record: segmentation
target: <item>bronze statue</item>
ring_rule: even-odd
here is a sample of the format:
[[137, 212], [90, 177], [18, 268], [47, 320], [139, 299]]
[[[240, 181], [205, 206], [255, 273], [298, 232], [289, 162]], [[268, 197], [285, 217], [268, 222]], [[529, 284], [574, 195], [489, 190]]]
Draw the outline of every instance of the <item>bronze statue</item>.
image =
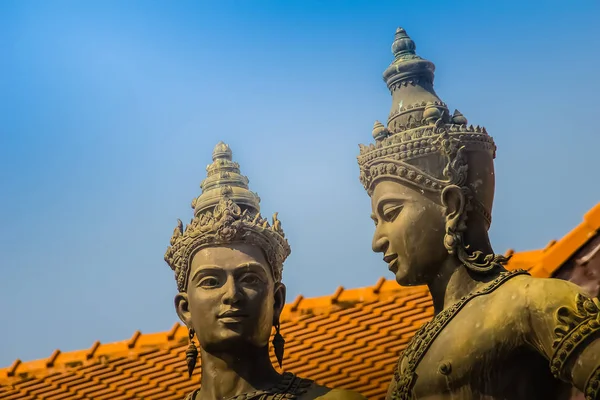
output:
[[259, 197], [248, 189], [248, 179], [240, 173], [239, 165], [232, 161], [231, 149], [221, 141], [214, 149], [212, 164], [207, 167], [207, 177], [201, 184], [202, 194], [192, 202], [194, 217], [184, 230], [181, 220], [175, 229], [165, 256], [166, 261], [174, 271], [179, 292], [174, 299], [178, 316], [189, 329], [190, 345], [186, 353], [190, 378], [199, 354], [193, 341], [194, 334], [199, 342], [202, 368], [201, 388], [189, 394], [185, 399], [194, 400], [253, 400], [295, 399], [364, 400], [363, 396], [354, 392], [327, 388], [288, 372], [281, 374], [276, 371], [271, 363], [268, 344], [274, 326], [276, 331], [273, 341], [274, 351], [280, 367], [284, 356], [284, 341], [280, 331], [279, 318], [285, 302], [286, 288], [281, 281], [283, 263], [291, 251], [275, 213], [272, 224], [260, 216]]
[[383, 74], [394, 102], [386, 126], [376, 121], [373, 131], [374, 144], [359, 147], [360, 179], [371, 198], [372, 216], [376, 226], [372, 245], [374, 252], [379, 252], [400, 285], [429, 285], [436, 316], [418, 331], [402, 354], [388, 392], [387, 399], [495, 399], [520, 400], [569, 398], [572, 385], [582, 391], [588, 400], [600, 400], [600, 303], [597, 298], [590, 298], [576, 285], [563, 280], [533, 278], [525, 271], [507, 271], [503, 266], [508, 259], [494, 253], [488, 238], [494, 192], [494, 159], [497, 146], [484, 128], [468, 125], [465, 117], [456, 110], [452, 115], [433, 89], [434, 64], [416, 55], [415, 44], [402, 28], [398, 28], [392, 48], [395, 59]]

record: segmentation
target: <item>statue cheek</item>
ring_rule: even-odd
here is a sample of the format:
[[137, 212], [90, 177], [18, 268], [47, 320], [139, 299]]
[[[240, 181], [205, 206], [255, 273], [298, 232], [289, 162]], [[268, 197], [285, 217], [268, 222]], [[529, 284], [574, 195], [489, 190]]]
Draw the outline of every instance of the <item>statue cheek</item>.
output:
[[410, 214], [403, 211], [393, 222], [387, 224], [388, 226], [387, 232], [389, 241], [391, 246], [395, 252], [401, 251], [406, 248], [407, 243], [413, 235], [412, 233], [416, 221]]
[[259, 306], [265, 310], [265, 313], [268, 309], [272, 314], [274, 302], [274, 295], [265, 288], [258, 291], [254, 294], [254, 298], [253, 302], [258, 306]]
[[200, 289], [196, 289], [189, 297], [190, 305], [190, 310], [193, 320], [202, 323], [208, 322], [209, 318], [206, 317], [210, 315], [215, 315], [219, 312], [220, 304], [220, 300], [216, 293], [209, 293]]

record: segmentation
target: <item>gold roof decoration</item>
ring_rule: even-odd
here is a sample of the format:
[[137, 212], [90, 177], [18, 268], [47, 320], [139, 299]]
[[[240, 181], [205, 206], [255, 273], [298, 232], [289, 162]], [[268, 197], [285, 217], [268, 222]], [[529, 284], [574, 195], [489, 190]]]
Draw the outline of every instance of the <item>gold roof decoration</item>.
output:
[[264, 252], [271, 269], [274, 280], [280, 282], [282, 275], [283, 263], [291, 252], [290, 248], [275, 212], [271, 224], [260, 215], [260, 199], [257, 194], [249, 190], [247, 177], [241, 175], [239, 164], [232, 161], [232, 152], [227, 144], [220, 142], [215, 146], [212, 157], [214, 162], [206, 167], [207, 177], [201, 184], [202, 194], [192, 201], [194, 216], [189, 224], [184, 229], [182, 221], [178, 219], [178, 224], [174, 231], [164, 258], [174, 272], [179, 291], [186, 291], [188, 273], [194, 254], [202, 248], [237, 243], [246, 243], [259, 246]]

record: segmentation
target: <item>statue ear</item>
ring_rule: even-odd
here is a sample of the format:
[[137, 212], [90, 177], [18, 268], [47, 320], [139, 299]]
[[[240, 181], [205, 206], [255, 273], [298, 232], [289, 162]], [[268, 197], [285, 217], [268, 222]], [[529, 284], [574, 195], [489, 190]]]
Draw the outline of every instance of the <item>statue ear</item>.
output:
[[274, 325], [279, 319], [280, 315], [283, 310], [285, 304], [286, 296], [286, 286], [282, 283], [276, 283], [274, 291], [274, 314], [273, 312]]
[[441, 202], [444, 207], [445, 223], [445, 229], [446, 233], [444, 239], [444, 245], [450, 254], [455, 254], [458, 246], [462, 243], [462, 231], [466, 228], [463, 216], [466, 203], [465, 195], [459, 186], [453, 185], [449, 185], [442, 190], [441, 197]]
[[174, 301], [177, 314], [180, 319], [188, 328], [192, 328], [192, 323], [191, 314], [189, 310], [189, 302], [187, 293], [183, 292], [179, 292], [175, 297]]
[[444, 212], [446, 217], [447, 222], [454, 221], [457, 223], [464, 211], [465, 205], [465, 196], [460, 187], [455, 185], [449, 185], [442, 190], [441, 197], [442, 204], [445, 208]]

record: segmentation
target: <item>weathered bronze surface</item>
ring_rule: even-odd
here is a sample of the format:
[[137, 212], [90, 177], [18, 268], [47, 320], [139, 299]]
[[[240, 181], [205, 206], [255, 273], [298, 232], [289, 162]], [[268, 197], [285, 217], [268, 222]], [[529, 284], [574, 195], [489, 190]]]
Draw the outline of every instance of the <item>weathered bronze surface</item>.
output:
[[373, 131], [374, 144], [361, 146], [359, 158], [360, 178], [372, 200], [372, 216], [376, 226], [372, 245], [374, 251], [383, 253], [384, 260], [400, 285], [428, 285], [433, 298], [435, 318], [420, 329], [401, 356], [388, 393], [387, 399], [496, 399], [519, 400], [569, 398], [572, 385], [584, 392], [588, 400], [600, 400], [600, 302], [575, 284], [561, 280], [532, 278], [526, 271], [505, 271], [505, 257], [494, 254], [488, 236], [495, 185], [493, 161], [497, 147], [484, 128], [467, 125], [466, 117], [456, 110], [452, 115], [434, 91], [434, 64], [416, 55], [415, 44], [403, 29], [398, 28], [392, 47], [395, 59], [383, 74], [394, 101], [386, 126], [376, 121]]
[[214, 149], [212, 164], [207, 167], [207, 177], [201, 184], [202, 194], [193, 200], [194, 216], [184, 230], [181, 220], [174, 231], [165, 259], [174, 271], [179, 291], [175, 299], [177, 314], [190, 331], [190, 346], [185, 354], [191, 376], [199, 352], [193, 342], [195, 335], [199, 343], [202, 366], [201, 387], [187, 396], [189, 400], [255, 399], [259, 400], [292, 399], [365, 400], [363, 396], [354, 392], [327, 388], [288, 372], [281, 374], [274, 369], [269, 356], [269, 340], [274, 326], [276, 330], [273, 342], [276, 357], [281, 366], [284, 354], [284, 341], [279, 329], [279, 318], [285, 302], [286, 287], [281, 281], [283, 263], [291, 251], [275, 213], [271, 224], [260, 215], [259, 197], [248, 189], [248, 179], [240, 173], [239, 165], [232, 161], [231, 149], [221, 141]]

